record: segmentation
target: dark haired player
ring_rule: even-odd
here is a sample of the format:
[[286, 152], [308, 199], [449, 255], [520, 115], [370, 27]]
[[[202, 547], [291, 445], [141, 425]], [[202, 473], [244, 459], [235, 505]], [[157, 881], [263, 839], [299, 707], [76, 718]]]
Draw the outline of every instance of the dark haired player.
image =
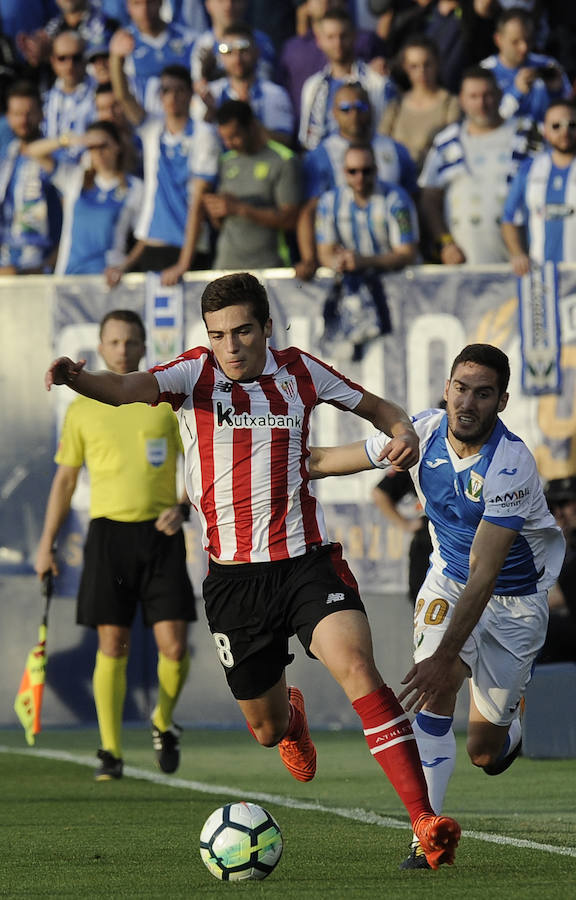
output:
[[47, 372], [46, 385], [67, 384], [78, 392], [111, 404], [171, 402], [178, 415], [186, 456], [186, 486], [202, 522], [206, 547], [210, 555], [209, 572], [203, 586], [208, 622], [230, 687], [256, 740], [265, 747], [277, 745], [286, 768], [300, 781], [309, 781], [316, 772], [316, 752], [308, 731], [302, 693], [286, 684], [285, 667], [289, 664], [288, 637], [296, 633], [308, 654], [321, 660], [342, 687], [360, 717], [369, 747], [405, 805], [432, 868], [452, 861], [461, 830], [455, 820], [432, 813], [409, 719], [375, 667], [369, 626], [354, 578], [341, 556], [341, 547], [328, 541], [322, 510], [310, 490], [307, 467], [310, 414], [321, 401], [362, 416], [392, 437], [385, 454], [400, 469], [417, 462], [417, 437], [403, 409], [367, 392], [310, 355], [294, 347], [279, 351], [267, 347], [272, 328], [265, 288], [251, 274], [239, 273], [216, 279], [207, 286], [202, 297], [202, 312], [211, 347], [196, 347], [175, 360], [143, 374], [85, 373], [83, 361], [58, 358]]

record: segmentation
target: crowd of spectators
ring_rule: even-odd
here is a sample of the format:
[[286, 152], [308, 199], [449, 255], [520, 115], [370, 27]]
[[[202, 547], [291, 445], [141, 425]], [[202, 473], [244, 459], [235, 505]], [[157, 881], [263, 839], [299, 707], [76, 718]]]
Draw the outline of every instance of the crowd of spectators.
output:
[[521, 0], [287, 0], [280, 4], [236, 0], [2, 0], [0, 52], [0, 274], [102, 274], [112, 286], [128, 271], [160, 270], [164, 284], [175, 284], [190, 268], [295, 266], [299, 278], [313, 278], [319, 264], [366, 277], [417, 262], [458, 265], [510, 261], [517, 275], [546, 260], [576, 261], [576, 106], [576, 13], [572, 4]]

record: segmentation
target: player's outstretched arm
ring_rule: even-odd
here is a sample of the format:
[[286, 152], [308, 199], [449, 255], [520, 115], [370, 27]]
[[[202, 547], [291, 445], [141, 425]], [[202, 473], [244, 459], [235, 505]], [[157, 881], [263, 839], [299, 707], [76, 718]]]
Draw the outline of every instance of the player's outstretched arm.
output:
[[92, 373], [85, 370], [85, 359], [76, 362], [66, 357], [60, 357], [51, 364], [45, 375], [45, 386], [48, 391], [55, 385], [65, 385], [80, 394], [110, 405], [117, 406], [135, 402], [152, 403], [158, 401], [159, 389], [155, 376], [147, 372], [135, 372], [121, 375], [108, 371]]
[[355, 473], [372, 468], [372, 464], [366, 452], [364, 440], [347, 445], [328, 447], [311, 447], [308, 462], [308, 469], [311, 479], [317, 479], [333, 475], [345, 475]]
[[469, 577], [454, 609], [452, 616], [437, 650], [429, 657], [416, 664], [401, 682], [407, 686], [398, 696], [400, 703], [409, 698], [404, 707], [417, 713], [434, 695], [446, 692], [451, 673], [457, 672], [457, 663], [461, 649], [480, 618], [492, 594], [496, 580], [512, 546], [518, 535], [517, 531], [482, 520], [479, 525], [471, 547]]

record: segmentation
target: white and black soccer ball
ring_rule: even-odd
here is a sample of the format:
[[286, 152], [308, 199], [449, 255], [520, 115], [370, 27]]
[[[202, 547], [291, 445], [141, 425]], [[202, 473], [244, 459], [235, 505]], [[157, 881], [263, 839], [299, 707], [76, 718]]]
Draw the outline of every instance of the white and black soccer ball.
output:
[[274, 869], [281, 858], [283, 847], [282, 835], [278, 824], [268, 811], [253, 803], [247, 802], [235, 802], [216, 809], [205, 822], [200, 835], [200, 854], [209, 871], [217, 878], [224, 881], [261, 880], [268, 876]]

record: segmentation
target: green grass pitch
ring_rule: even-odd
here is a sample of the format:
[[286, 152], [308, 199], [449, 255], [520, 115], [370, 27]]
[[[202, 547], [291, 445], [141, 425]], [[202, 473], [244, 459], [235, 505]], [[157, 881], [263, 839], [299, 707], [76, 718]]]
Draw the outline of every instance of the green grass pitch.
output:
[[[45, 731], [37, 740], [37, 748], [28, 751], [21, 730], [0, 731], [1, 832], [0, 898], [204, 898], [242, 896], [320, 900], [442, 898], [490, 900], [495, 895], [511, 900], [573, 900], [576, 896], [576, 760], [519, 760], [502, 776], [490, 779], [469, 764], [460, 736], [457, 767], [446, 800], [446, 811], [458, 818], [464, 831], [455, 866], [436, 871], [401, 872], [397, 866], [406, 854], [411, 834], [404, 811], [376, 762], [370, 757], [360, 732], [315, 732], [319, 763], [317, 777], [309, 784], [297, 784], [284, 769], [275, 750], [260, 749], [245, 731], [186, 730], [182, 744], [182, 764], [176, 776], [164, 776], [154, 768], [150, 734], [142, 728], [125, 729], [125, 777], [119, 782], [96, 783], [91, 776], [98, 736], [94, 730]], [[271, 876], [262, 882], [226, 885], [213, 878], [199, 858], [198, 837], [204, 820], [214, 808], [235, 799], [251, 799], [269, 809], [281, 826], [285, 846], [282, 860]]]

